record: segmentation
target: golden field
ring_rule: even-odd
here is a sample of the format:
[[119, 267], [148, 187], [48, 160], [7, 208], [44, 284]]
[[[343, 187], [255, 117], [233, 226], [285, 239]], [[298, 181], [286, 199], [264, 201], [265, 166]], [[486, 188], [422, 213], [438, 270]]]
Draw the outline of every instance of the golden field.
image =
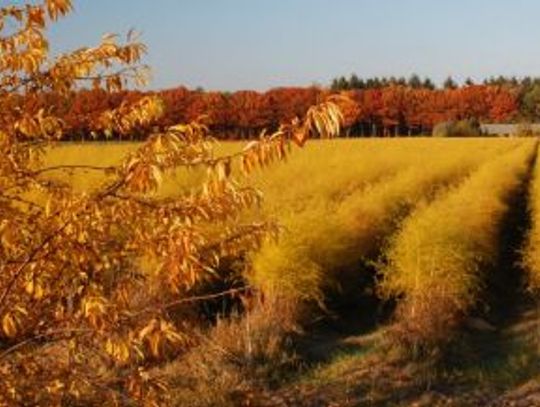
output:
[[[395, 265], [394, 252], [405, 244], [410, 255], [409, 242], [399, 243], [398, 239], [413, 238], [412, 226], [422, 211], [433, 212], [432, 219], [446, 220], [445, 208], [438, 208], [447, 195], [459, 196], [449, 212], [473, 210], [464, 197], [468, 183], [475, 182], [491, 190], [494, 186], [509, 189], [504, 184], [523, 176], [523, 161], [517, 174], [508, 173], [510, 163], [505, 163], [505, 157], [512, 156], [518, 160], [530, 157], [535, 147], [533, 141], [525, 139], [461, 139], [379, 139], [312, 141], [303, 149], [296, 149], [287, 159], [240, 181], [260, 189], [265, 199], [259, 214], [276, 220], [285, 228], [278, 242], [270, 242], [252, 256], [252, 266], [245, 276], [252, 285], [273, 290], [291, 298], [324, 302], [325, 290], [334, 290], [350, 279], [351, 269], [357, 269], [358, 279], [363, 271], [361, 264], [389, 251], [391, 269], [401, 270], [401, 265]], [[137, 143], [86, 143], [61, 145], [45, 154], [46, 165], [76, 165], [105, 166], [118, 163], [125, 155], [137, 147]], [[203, 175], [195, 169], [167, 175], [158, 194], [170, 196], [179, 195]], [[88, 170], [54, 172], [51, 177], [62, 177], [80, 190], [90, 190], [104, 180], [101, 172]], [[244, 144], [231, 142], [216, 145], [216, 155], [227, 154], [241, 149]], [[475, 213], [484, 211], [491, 231], [497, 226], [488, 206], [481, 206]], [[392, 281], [399, 278], [385, 272], [385, 287], [390, 286]], [[439, 271], [442, 275], [460, 265], [451, 261], [447, 269]], [[467, 225], [460, 223], [454, 227], [463, 228], [462, 233], [468, 234]], [[433, 228], [428, 223], [427, 238], [431, 239]], [[458, 253], [446, 253], [445, 258], [460, 257]], [[508, 182], [500, 175], [501, 171], [512, 178]], [[386, 291], [401, 293], [403, 289], [391, 289]], [[483, 193], [474, 184], [475, 193]], [[339, 275], [345, 271], [347, 275], [345, 280]], [[386, 244], [390, 240], [394, 243], [391, 247]]]
[[[396, 139], [342, 139], [310, 142], [302, 149], [294, 149], [287, 159], [237, 180], [260, 190], [264, 199], [260, 208], [244, 213], [245, 219], [274, 219], [283, 227], [278, 240], [269, 240], [242, 261], [241, 283], [266, 294], [266, 304], [243, 316], [220, 319], [206, 334], [203, 345], [159, 371], [171, 384], [175, 401], [181, 405], [230, 405], [222, 399], [230, 388], [241, 386], [246, 376], [260, 375], [261, 364], [265, 375], [284, 375], [285, 338], [301, 326], [307, 339], [328, 347], [328, 339], [311, 338], [312, 324], [330, 318], [376, 339], [421, 361], [446, 352], [476, 318], [491, 322], [519, 296], [518, 303], [529, 301], [525, 289], [537, 293], [540, 279], [540, 173], [536, 162], [537, 140], [529, 138], [460, 139], [404, 138]], [[64, 165], [108, 166], [116, 163], [138, 146], [134, 143], [64, 144], [46, 153], [44, 161], [47, 166]], [[382, 353], [362, 343], [361, 354], [342, 354], [298, 377], [297, 387], [328, 386], [330, 381], [346, 388], [351, 385], [342, 381], [351, 367], [369, 365], [394, 358], [385, 346]], [[459, 371], [472, 383], [510, 381], [507, 377], [515, 374], [514, 358], [495, 367], [489, 365], [493, 356], [487, 352], [487, 365]], [[205, 176], [199, 169], [166, 174], [158, 196], [180, 196]], [[101, 171], [77, 170], [48, 173], [72, 184], [80, 191], [88, 191], [104, 181]], [[216, 145], [216, 155], [225, 155], [243, 149], [244, 143], [232, 142]], [[511, 358], [527, 357], [519, 369], [531, 370], [536, 358], [517, 346]], [[508, 274], [523, 274], [523, 285], [508, 287], [508, 296], [500, 297]], [[218, 275], [225, 280], [200, 289], [202, 293], [228, 287], [230, 275]], [[187, 390], [179, 376], [196, 377], [196, 386]], [[390, 304], [391, 313], [382, 313], [373, 304]], [[377, 325], [363, 325], [366, 320], [376, 321]], [[361, 333], [352, 338], [364, 341]], [[390, 392], [396, 391], [394, 379]]]

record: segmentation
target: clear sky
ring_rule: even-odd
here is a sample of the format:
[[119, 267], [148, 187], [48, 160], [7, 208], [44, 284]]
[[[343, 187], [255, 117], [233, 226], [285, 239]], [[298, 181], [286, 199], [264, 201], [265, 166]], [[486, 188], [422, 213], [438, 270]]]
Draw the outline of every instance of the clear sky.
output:
[[[414, 72], [440, 82], [450, 74], [459, 81], [468, 76], [478, 80], [491, 75], [540, 76], [540, 1], [536, 0], [74, 0], [76, 11], [52, 28], [51, 33], [57, 51], [96, 43], [104, 32], [126, 33], [132, 27], [143, 33], [142, 39], [150, 49], [145, 61], [153, 67], [152, 89], [183, 85], [214, 90], [265, 89], [278, 86], [328, 84], [333, 77], [354, 72], [361, 76], [408, 76]], [[9, 0], [0, 0], [0, 4], [13, 2]]]

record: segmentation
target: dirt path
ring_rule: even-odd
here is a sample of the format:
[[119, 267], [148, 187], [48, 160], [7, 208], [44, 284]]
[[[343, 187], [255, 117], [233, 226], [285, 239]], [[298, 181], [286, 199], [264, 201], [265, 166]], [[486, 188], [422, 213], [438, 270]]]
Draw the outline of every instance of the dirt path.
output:
[[[430, 365], [408, 364], [377, 346], [384, 332], [383, 328], [371, 334], [345, 337], [338, 340], [332, 339], [326, 344], [331, 355], [327, 360], [312, 368], [294, 382], [264, 396], [258, 401], [264, 406], [334, 407], [365, 406], [509, 406], [523, 407], [540, 406], [540, 307], [529, 303], [524, 305], [512, 321], [494, 331], [477, 331], [474, 336], [476, 345], [483, 345], [483, 349], [474, 356], [436, 373]], [[318, 351], [323, 351], [324, 343], [318, 342]], [[469, 348], [466, 355], [471, 356]]]

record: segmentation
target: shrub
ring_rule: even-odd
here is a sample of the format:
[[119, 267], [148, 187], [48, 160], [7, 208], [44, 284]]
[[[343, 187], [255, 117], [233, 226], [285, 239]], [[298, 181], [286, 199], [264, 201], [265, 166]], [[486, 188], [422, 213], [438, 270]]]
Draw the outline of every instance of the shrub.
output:
[[414, 353], [423, 354], [441, 350], [453, 337], [467, 312], [475, 305], [482, 288], [485, 273], [496, 264], [499, 241], [500, 226], [508, 209], [507, 204], [509, 197], [518, 189], [528, 169], [537, 144], [529, 142], [515, 150], [504, 154], [486, 163], [460, 185], [449, 189], [448, 193], [429, 205], [420, 208], [407, 218], [387, 249], [385, 255], [387, 262], [381, 271], [380, 289], [385, 298], [394, 297], [400, 299], [397, 314], [398, 323], [395, 332], [396, 340]]
[[464, 120], [445, 122], [441, 122], [434, 126], [432, 133], [432, 137], [472, 137], [481, 136], [482, 134], [478, 121], [473, 119], [464, 119]]
[[[396, 174], [373, 183], [332, 204], [327, 202], [311, 202], [309, 206], [284, 218], [286, 230], [278, 241], [265, 243], [260, 251], [253, 255], [253, 269], [248, 275], [249, 282], [263, 291], [268, 289], [299, 301], [314, 301], [324, 303], [326, 290], [336, 288], [336, 284], [347, 284], [352, 282], [342, 280], [342, 270], [358, 270], [354, 275], [359, 278], [365, 270], [361, 266], [362, 261], [373, 259], [383, 242], [397, 227], [401, 218], [421, 202], [432, 199], [438, 191], [459, 181], [482, 162], [498, 153], [516, 145], [503, 140], [480, 151], [478, 141], [472, 140], [464, 144], [459, 139], [460, 146], [449, 150], [447, 141], [439, 147], [423, 140], [416, 142], [418, 156], [411, 155], [409, 164]], [[386, 156], [385, 160], [391, 160], [392, 156]], [[477, 153], [469, 154], [471, 148]]]

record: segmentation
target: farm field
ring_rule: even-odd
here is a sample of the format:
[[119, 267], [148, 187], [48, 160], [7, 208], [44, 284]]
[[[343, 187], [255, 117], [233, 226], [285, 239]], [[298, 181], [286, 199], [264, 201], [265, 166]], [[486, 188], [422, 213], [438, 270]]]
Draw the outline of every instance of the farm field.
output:
[[[270, 240], [243, 261], [241, 271], [230, 269], [199, 291], [207, 294], [218, 288], [246, 285], [273, 298], [275, 309], [262, 316], [253, 315], [251, 338], [242, 333], [243, 317], [227, 322], [230, 310], [221, 315], [224, 321], [208, 331], [209, 345], [193, 352], [182, 362], [173, 362], [160, 372], [170, 381], [173, 397], [179, 405], [236, 405], [238, 396], [247, 403], [254, 391], [261, 405], [537, 405], [533, 389], [540, 387], [539, 314], [536, 308], [540, 265], [538, 173], [536, 139], [446, 139], [418, 138], [314, 141], [281, 162], [241, 180], [261, 190], [265, 205], [242, 216], [275, 219], [283, 228], [277, 241]], [[47, 153], [45, 160], [48, 166], [69, 165], [107, 166], [115, 163], [138, 144], [64, 144]], [[237, 368], [227, 356], [216, 357], [205, 370], [201, 352], [210, 354], [220, 348], [244, 354], [247, 341], [262, 341], [252, 345], [266, 362], [261, 362], [272, 385], [261, 384], [250, 366]], [[157, 196], [179, 196], [203, 175], [196, 170], [166, 175]], [[47, 174], [65, 180], [82, 191], [90, 191], [104, 179], [89, 169]], [[217, 155], [240, 151], [243, 143], [223, 143], [216, 148]], [[197, 384], [187, 391], [176, 375], [194, 376]], [[294, 338], [292, 347], [278, 345], [283, 336]], [[239, 396], [226, 393], [229, 388], [248, 389]], [[294, 361], [283, 365], [275, 360], [286, 356]], [[236, 341], [226, 336], [241, 335]], [[272, 342], [278, 350], [269, 350]]]

